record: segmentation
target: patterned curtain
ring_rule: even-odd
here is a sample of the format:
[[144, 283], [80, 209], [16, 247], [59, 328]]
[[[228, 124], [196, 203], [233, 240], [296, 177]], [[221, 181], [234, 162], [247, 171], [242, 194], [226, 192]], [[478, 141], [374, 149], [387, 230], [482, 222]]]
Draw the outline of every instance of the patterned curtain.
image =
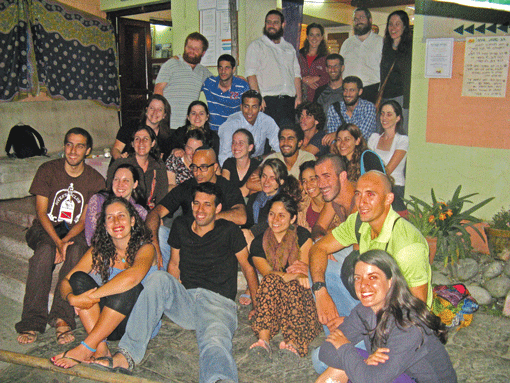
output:
[[119, 93], [114, 29], [108, 21], [49, 0], [0, 0], [0, 10], [2, 17], [0, 24], [0, 54], [5, 56], [4, 49], [8, 57], [6, 61], [0, 64], [0, 89], [6, 89], [0, 93], [0, 101], [10, 101], [15, 98], [23, 98], [27, 93], [36, 94], [43, 85], [50, 98], [66, 100], [93, 100], [107, 106], [119, 107]]

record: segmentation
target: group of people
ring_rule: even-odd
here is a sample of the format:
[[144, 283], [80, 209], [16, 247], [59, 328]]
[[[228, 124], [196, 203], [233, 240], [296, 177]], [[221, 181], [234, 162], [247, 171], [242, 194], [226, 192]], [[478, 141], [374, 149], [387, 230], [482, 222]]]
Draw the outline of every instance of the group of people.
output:
[[[207, 39], [195, 32], [187, 37], [183, 55], [166, 61], [158, 75], [154, 93], [138, 121], [120, 129], [112, 149], [112, 159], [106, 181], [83, 161], [92, 149], [92, 137], [82, 128], [72, 128], [64, 138], [64, 158], [40, 166], [29, 192], [36, 195], [37, 219], [27, 233], [28, 244], [33, 248], [21, 322], [16, 325], [19, 343], [33, 343], [48, 323], [57, 328], [57, 341], [63, 345], [74, 341], [75, 312], [82, 322], [88, 336], [77, 346], [51, 358], [55, 365], [67, 369], [83, 362], [100, 369], [129, 374], [142, 360], [149, 342], [158, 333], [163, 314], [185, 329], [196, 330], [199, 349], [200, 383], [239, 381], [231, 344], [237, 325], [237, 273], [240, 266], [248, 286], [238, 303], [253, 306], [249, 313], [255, 338], [249, 352], [271, 355], [270, 340], [279, 332], [284, 337], [278, 348], [302, 358], [309, 354], [309, 345], [323, 329], [330, 334], [322, 346], [311, 354], [321, 382], [392, 381], [404, 373], [421, 382], [456, 382], [456, 376], [443, 345], [446, 340], [445, 326], [429, 312], [432, 297], [428, 245], [417, 229], [393, 210], [394, 199], [403, 197], [407, 137], [402, 130], [404, 118], [398, 87], [406, 87], [402, 55], [410, 52], [398, 46], [408, 43], [409, 21], [396, 11], [389, 16], [386, 37], [392, 45], [393, 64], [383, 72], [384, 48], [379, 59], [381, 76], [365, 75], [366, 89], [353, 66], [355, 51], [367, 57], [362, 73], [377, 57], [369, 10], [357, 9], [354, 14], [355, 43], [346, 41], [340, 54], [327, 54], [322, 25], [309, 24], [305, 44], [298, 54], [283, 38], [284, 16], [274, 9], [266, 15], [264, 35], [249, 46], [246, 58], [246, 80], [233, 75], [236, 63], [232, 55], [219, 56], [217, 77], [199, 64], [208, 47]], [[389, 95], [379, 109], [381, 133], [375, 133], [375, 104], [363, 98], [385, 74], [389, 78], [382, 90]], [[51, 313], [46, 310], [53, 266], [63, 261]], [[120, 340], [116, 354], [110, 351], [107, 340]], [[202, 90], [208, 103], [196, 100]], [[344, 68], [352, 73], [343, 79]]]

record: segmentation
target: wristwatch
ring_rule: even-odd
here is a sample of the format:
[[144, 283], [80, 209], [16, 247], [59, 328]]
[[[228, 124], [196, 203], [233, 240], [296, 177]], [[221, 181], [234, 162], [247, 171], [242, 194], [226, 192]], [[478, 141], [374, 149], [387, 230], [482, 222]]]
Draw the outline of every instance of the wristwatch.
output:
[[326, 287], [326, 283], [324, 282], [314, 282], [311, 289], [314, 294], [316, 294], [314, 293], [324, 287], [325, 289]]

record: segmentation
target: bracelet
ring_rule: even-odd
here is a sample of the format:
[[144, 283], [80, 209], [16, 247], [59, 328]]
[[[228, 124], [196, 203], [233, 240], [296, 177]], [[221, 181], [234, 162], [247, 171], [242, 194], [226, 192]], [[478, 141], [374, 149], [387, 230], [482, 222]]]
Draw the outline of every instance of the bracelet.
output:
[[68, 296], [73, 293], [72, 291], [70, 292], [65, 296], [64, 301], [70, 302], [68, 300]]

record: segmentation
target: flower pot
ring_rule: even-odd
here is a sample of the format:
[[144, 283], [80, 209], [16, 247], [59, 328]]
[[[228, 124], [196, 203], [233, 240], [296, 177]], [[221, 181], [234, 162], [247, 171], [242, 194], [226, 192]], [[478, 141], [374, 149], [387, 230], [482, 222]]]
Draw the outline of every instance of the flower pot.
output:
[[429, 248], [429, 260], [430, 264], [432, 264], [436, 254], [437, 248], [437, 237], [426, 237], [426, 240], [428, 244]]
[[510, 259], [510, 231], [497, 229], [486, 227], [485, 229], [485, 233], [488, 239], [488, 244], [490, 253], [493, 258], [502, 260], [507, 261]]

